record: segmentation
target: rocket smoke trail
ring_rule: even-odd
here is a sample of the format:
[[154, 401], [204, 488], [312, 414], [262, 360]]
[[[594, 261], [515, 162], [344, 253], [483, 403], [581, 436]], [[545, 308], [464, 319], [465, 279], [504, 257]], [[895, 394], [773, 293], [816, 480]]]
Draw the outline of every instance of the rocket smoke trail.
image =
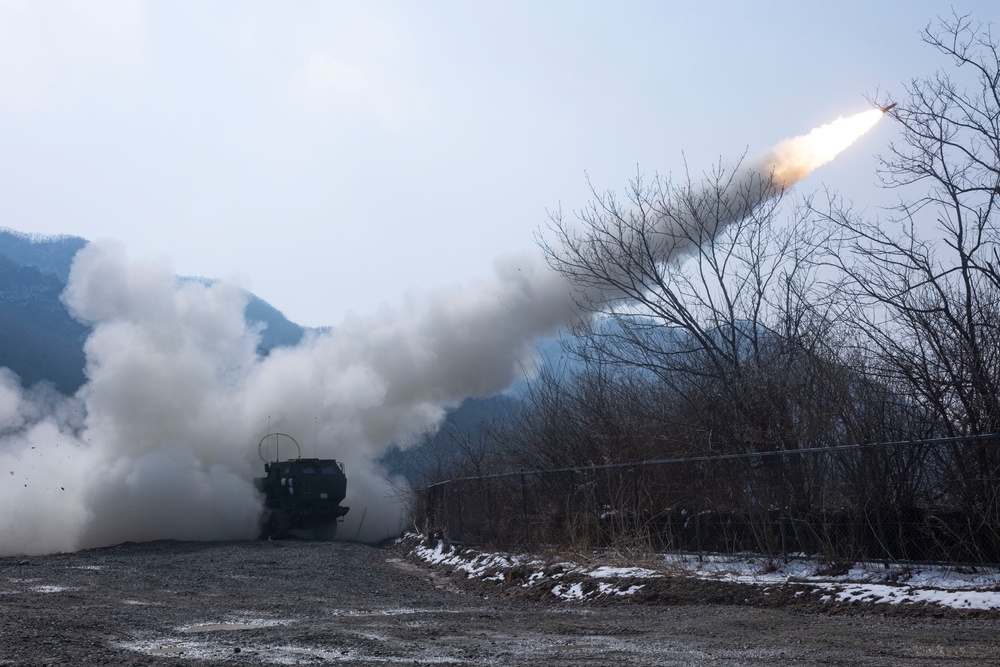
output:
[[[129, 260], [118, 245], [94, 242], [77, 253], [63, 300], [73, 315], [94, 328], [85, 345], [87, 382], [73, 398], [40, 387], [24, 390], [13, 373], [0, 368], [0, 530], [0, 555], [45, 553], [150, 539], [234, 539], [254, 537], [261, 501], [251, 482], [260, 467], [254, 445], [267, 428], [292, 433], [314, 429], [318, 455], [344, 460], [348, 468], [350, 513], [343, 533], [354, 537], [362, 510], [367, 509], [362, 539], [378, 540], [399, 528], [400, 509], [385, 497], [388, 487], [375, 463], [387, 444], [440, 423], [446, 409], [471, 396], [488, 396], [502, 391], [534, 364], [535, 341], [570, 323], [575, 316], [572, 286], [537, 254], [497, 259], [493, 278], [472, 289], [432, 292], [420, 304], [350, 319], [323, 334], [311, 334], [296, 348], [277, 349], [264, 359], [256, 354], [259, 332], [244, 325], [245, 294], [230, 285], [177, 280], [165, 263]], [[840, 120], [774, 147], [756, 164], [786, 188], [832, 158], [879, 120], [880, 110]]]
[[550, 264], [577, 286], [578, 301], [599, 312], [620, 300], [627, 309], [634, 296], [636, 261], [642, 265], [639, 271], [657, 275], [665, 263], [683, 261], [734, 222], [751, 219], [769, 205], [774, 205], [780, 194], [822, 165], [826, 164], [874, 126], [885, 113], [875, 108], [822, 126], [805, 135], [783, 141], [760, 155], [729, 168], [718, 167], [697, 183], [688, 182], [678, 186], [668, 183], [649, 188], [634, 182], [629, 206], [620, 205], [615, 195], [598, 196], [592, 206], [581, 214], [584, 231], [576, 229], [558, 214], [552, 218], [552, 231], [557, 241], [555, 245], [543, 242], [543, 251]]

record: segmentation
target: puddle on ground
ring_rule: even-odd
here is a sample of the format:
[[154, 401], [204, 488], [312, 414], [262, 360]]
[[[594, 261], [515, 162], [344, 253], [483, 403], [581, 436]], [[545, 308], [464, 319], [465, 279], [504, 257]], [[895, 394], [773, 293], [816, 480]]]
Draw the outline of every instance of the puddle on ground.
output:
[[972, 646], [964, 646], [962, 645], [950, 646], [935, 645], [937, 646], [908, 647], [904, 650], [904, 654], [921, 657], [954, 658], [984, 658], [994, 655], [996, 651], [995, 647]]
[[434, 654], [408, 655], [386, 655], [380, 652], [373, 655], [348, 647], [336, 648], [295, 645], [273, 645], [269, 643], [241, 642], [238, 648], [228, 644], [220, 636], [214, 644], [206, 637], [187, 640], [163, 639], [131, 642], [120, 644], [123, 648], [153, 656], [181, 657], [185, 659], [207, 661], [213, 664], [230, 661], [236, 653], [256, 664], [281, 664], [285, 665], [355, 663], [360, 660], [391, 664], [414, 664], [414, 659], [421, 664], [449, 665], [460, 664], [479, 664], [460, 658]]
[[327, 610], [327, 614], [333, 616], [368, 617], [379, 617], [409, 615], [424, 615], [429, 614], [437, 616], [445, 614], [457, 614], [466, 615], [472, 613], [485, 613], [489, 611], [485, 608], [479, 608], [471, 610], [465, 609], [441, 609], [419, 608], [386, 608], [388, 609], [366, 610], [334, 609]]
[[41, 593], [57, 593], [72, 590], [71, 588], [62, 586], [54, 585], [41, 585], [35, 586], [28, 589], [32, 592]]
[[[185, 639], [175, 636], [121, 643], [124, 648], [150, 655], [179, 655], [184, 654], [184, 658], [211, 659], [215, 660], [241, 652], [240, 647], [229, 645], [230, 640], [222, 636], [216, 637], [214, 643], [208, 637]], [[180, 634], [199, 635], [206, 633], [249, 630], [281, 626], [291, 624], [292, 620], [257, 619], [244, 617], [232, 622], [202, 623], [184, 627], [176, 627], [175, 632]], [[146, 604], [139, 601], [123, 601], [127, 604], [131, 603]]]
[[214, 624], [206, 624], [193, 626], [179, 630], [183, 633], [196, 633], [207, 632], [230, 631], [245, 630], [266, 627], [258, 624], [240, 623], [218, 623]]
[[184, 627], [177, 628], [179, 632], [187, 634], [195, 633], [237, 631], [263, 628], [286, 625], [292, 622], [287, 620], [253, 619], [244, 619], [239, 621], [212, 623], [205, 623]]
[[560, 645], [551, 645], [543, 648], [540, 650], [547, 651], [578, 650], [593, 649], [602, 650], [608, 647], [602, 644], [562, 644]]

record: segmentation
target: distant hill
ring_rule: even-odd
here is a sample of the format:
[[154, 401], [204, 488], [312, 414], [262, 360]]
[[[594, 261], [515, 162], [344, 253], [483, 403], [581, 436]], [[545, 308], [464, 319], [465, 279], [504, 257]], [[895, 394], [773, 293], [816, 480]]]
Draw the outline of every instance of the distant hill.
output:
[[273, 349], [279, 347], [289, 347], [297, 345], [301, 341], [306, 329], [302, 326], [288, 320], [283, 313], [269, 303], [250, 293], [250, 298], [245, 309], [245, 319], [250, 324], [263, 322], [267, 325], [261, 333], [261, 339], [258, 352], [265, 355]]
[[[9, 229], [0, 229], [0, 366], [9, 368], [20, 376], [24, 385], [29, 386], [41, 381], [51, 382], [61, 393], [72, 394], [85, 382], [83, 344], [92, 329], [72, 318], [59, 298], [66, 285], [73, 257], [89, 242], [79, 237], [67, 236], [43, 237], [23, 234]], [[299, 343], [305, 331], [303, 327], [290, 321], [277, 309], [251, 293], [244, 315], [249, 324], [264, 323], [258, 352], [264, 356], [276, 347], [293, 346]]]
[[0, 228], [0, 256], [8, 258], [17, 264], [37, 268], [41, 274], [52, 274], [65, 285], [67, 281], [72, 260], [76, 253], [88, 243], [85, 239], [68, 235], [45, 237], [46, 236], [24, 234], [10, 229]]
[[84, 362], [83, 343], [91, 330], [70, 317], [59, 297], [66, 284], [52, 273], [44, 273], [36, 267], [20, 265], [8, 257], [0, 256], [0, 366], [8, 367], [20, 376], [26, 387], [41, 381], [51, 381], [60, 392], [71, 394], [84, 382]]
[[484, 424], [495, 418], [502, 418], [506, 413], [509, 401], [519, 399], [511, 396], [496, 396], [488, 398], [467, 398], [458, 406], [447, 411], [445, 420], [438, 432], [415, 442], [404, 448], [394, 442], [381, 457], [380, 462], [391, 474], [403, 477], [414, 487], [420, 487], [432, 481], [439, 481], [445, 464], [462, 456], [461, 443], [463, 439], [478, 445]]
[[[526, 377], [515, 382], [505, 393], [498, 396], [479, 398], [467, 398], [458, 406], [447, 411], [441, 428], [434, 434], [402, 447], [398, 444], [391, 445], [380, 461], [391, 474], [403, 477], [414, 487], [419, 487], [431, 481], [440, 481], [439, 474], [452, 471], [440, 465], [463, 456], [461, 449], [463, 439], [478, 446], [485, 425], [493, 420], [505, 420], [509, 414], [511, 407], [520, 402], [532, 379]], [[579, 366], [580, 360], [565, 352], [558, 338], [548, 338], [537, 343], [541, 364], [558, 370], [564, 370]]]

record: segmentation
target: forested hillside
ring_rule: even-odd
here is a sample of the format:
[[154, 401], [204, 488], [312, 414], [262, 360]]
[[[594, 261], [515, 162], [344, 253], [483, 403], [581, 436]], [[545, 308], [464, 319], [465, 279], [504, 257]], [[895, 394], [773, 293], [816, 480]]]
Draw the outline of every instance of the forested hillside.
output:
[[[0, 230], [0, 366], [13, 370], [27, 387], [41, 381], [51, 382], [61, 393], [72, 394], [84, 383], [84, 363], [83, 344], [91, 330], [73, 318], [59, 298], [68, 279], [73, 256], [88, 243], [85, 239], [71, 236], [44, 237], [27, 235], [11, 230]], [[279, 310], [251, 294], [245, 311], [248, 323], [264, 323], [259, 351], [264, 354], [276, 347], [298, 344], [304, 333], [303, 327], [289, 321]]]

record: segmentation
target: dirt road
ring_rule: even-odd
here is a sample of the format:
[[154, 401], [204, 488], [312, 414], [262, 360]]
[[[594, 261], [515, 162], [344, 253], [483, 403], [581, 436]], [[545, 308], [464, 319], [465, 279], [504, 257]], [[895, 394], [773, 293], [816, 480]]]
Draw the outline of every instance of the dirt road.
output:
[[158, 543], [134, 544], [64, 555], [0, 559], [0, 665], [405, 664], [479, 664], [559, 667], [573, 665], [915, 665], [1000, 664], [1000, 622], [995, 620], [886, 617], [877, 613], [843, 615], [717, 604], [589, 606], [494, 597], [482, 588], [463, 590], [459, 583], [405, 561], [393, 550], [351, 543], [287, 542]]

